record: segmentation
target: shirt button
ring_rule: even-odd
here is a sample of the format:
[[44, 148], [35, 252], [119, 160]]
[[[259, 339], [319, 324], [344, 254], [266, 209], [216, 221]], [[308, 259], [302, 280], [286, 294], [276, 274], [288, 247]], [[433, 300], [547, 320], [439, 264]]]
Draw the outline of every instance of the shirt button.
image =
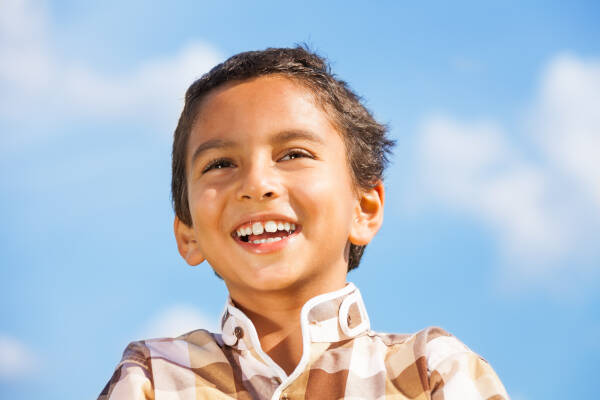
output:
[[244, 336], [244, 332], [242, 328], [238, 326], [237, 325], [234, 329], [234, 335], [239, 339], [240, 339]]

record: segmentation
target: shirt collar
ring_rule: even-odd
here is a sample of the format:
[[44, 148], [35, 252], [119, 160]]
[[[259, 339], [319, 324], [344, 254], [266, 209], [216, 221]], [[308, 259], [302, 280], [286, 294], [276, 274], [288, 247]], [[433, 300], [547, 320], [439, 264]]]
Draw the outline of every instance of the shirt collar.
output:
[[[360, 292], [352, 283], [348, 283], [344, 288], [317, 296], [312, 298], [305, 303], [301, 312], [301, 326], [304, 339], [310, 342], [327, 342], [331, 343], [353, 338], [359, 336], [370, 329], [370, 322]], [[242, 350], [248, 350], [261, 347], [256, 330], [252, 322], [241, 310], [235, 306], [229, 297], [221, 321], [221, 336], [224, 344]]]

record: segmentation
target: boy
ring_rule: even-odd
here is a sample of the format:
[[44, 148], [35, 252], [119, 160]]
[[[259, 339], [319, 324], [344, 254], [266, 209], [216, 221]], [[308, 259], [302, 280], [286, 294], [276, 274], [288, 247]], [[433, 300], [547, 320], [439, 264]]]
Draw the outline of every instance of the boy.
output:
[[131, 343], [99, 399], [417, 399], [508, 399], [504, 388], [489, 365], [449, 334], [434, 327], [412, 335], [379, 334], [369, 330], [369, 320], [358, 289], [346, 281], [347, 271], [357, 267], [364, 249], [377, 232], [383, 220], [384, 190], [381, 177], [393, 142], [385, 137], [386, 129], [375, 120], [345, 83], [334, 78], [324, 60], [303, 48], [243, 52], [226, 60], [190, 86], [174, 137], [172, 193], [176, 215], [174, 229], [180, 255], [192, 266], [207, 261], [225, 282], [230, 295], [221, 322], [221, 334], [198, 329], [174, 339], [155, 339]]

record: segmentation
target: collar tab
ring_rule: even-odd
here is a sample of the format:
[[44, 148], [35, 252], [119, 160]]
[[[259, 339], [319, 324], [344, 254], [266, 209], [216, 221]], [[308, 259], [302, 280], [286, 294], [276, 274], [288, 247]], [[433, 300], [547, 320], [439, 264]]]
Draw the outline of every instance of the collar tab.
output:
[[[342, 289], [314, 297], [305, 303], [301, 315], [301, 322], [303, 334], [307, 334], [310, 342], [327, 342], [332, 343], [356, 337], [364, 333], [370, 329], [370, 323], [360, 291], [351, 282]], [[260, 343], [254, 326], [249, 318], [240, 310], [234, 306], [232, 300], [228, 299], [221, 321], [222, 340], [225, 345], [241, 350], [248, 350], [254, 348], [260, 348]]]
[[[362, 297], [359, 290], [350, 282], [346, 287], [338, 291], [323, 295], [325, 297], [311, 307], [307, 314], [311, 342], [336, 342], [356, 337], [370, 329], [370, 323]], [[315, 300], [322, 296], [318, 296]]]

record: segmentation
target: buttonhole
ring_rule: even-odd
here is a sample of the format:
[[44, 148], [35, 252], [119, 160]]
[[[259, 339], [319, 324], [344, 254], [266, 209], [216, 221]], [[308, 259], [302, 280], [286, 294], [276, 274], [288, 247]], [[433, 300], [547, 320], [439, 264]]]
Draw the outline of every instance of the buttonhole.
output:
[[243, 329], [241, 327], [237, 326], [234, 329], [234, 335], [239, 339], [241, 339], [244, 335]]

